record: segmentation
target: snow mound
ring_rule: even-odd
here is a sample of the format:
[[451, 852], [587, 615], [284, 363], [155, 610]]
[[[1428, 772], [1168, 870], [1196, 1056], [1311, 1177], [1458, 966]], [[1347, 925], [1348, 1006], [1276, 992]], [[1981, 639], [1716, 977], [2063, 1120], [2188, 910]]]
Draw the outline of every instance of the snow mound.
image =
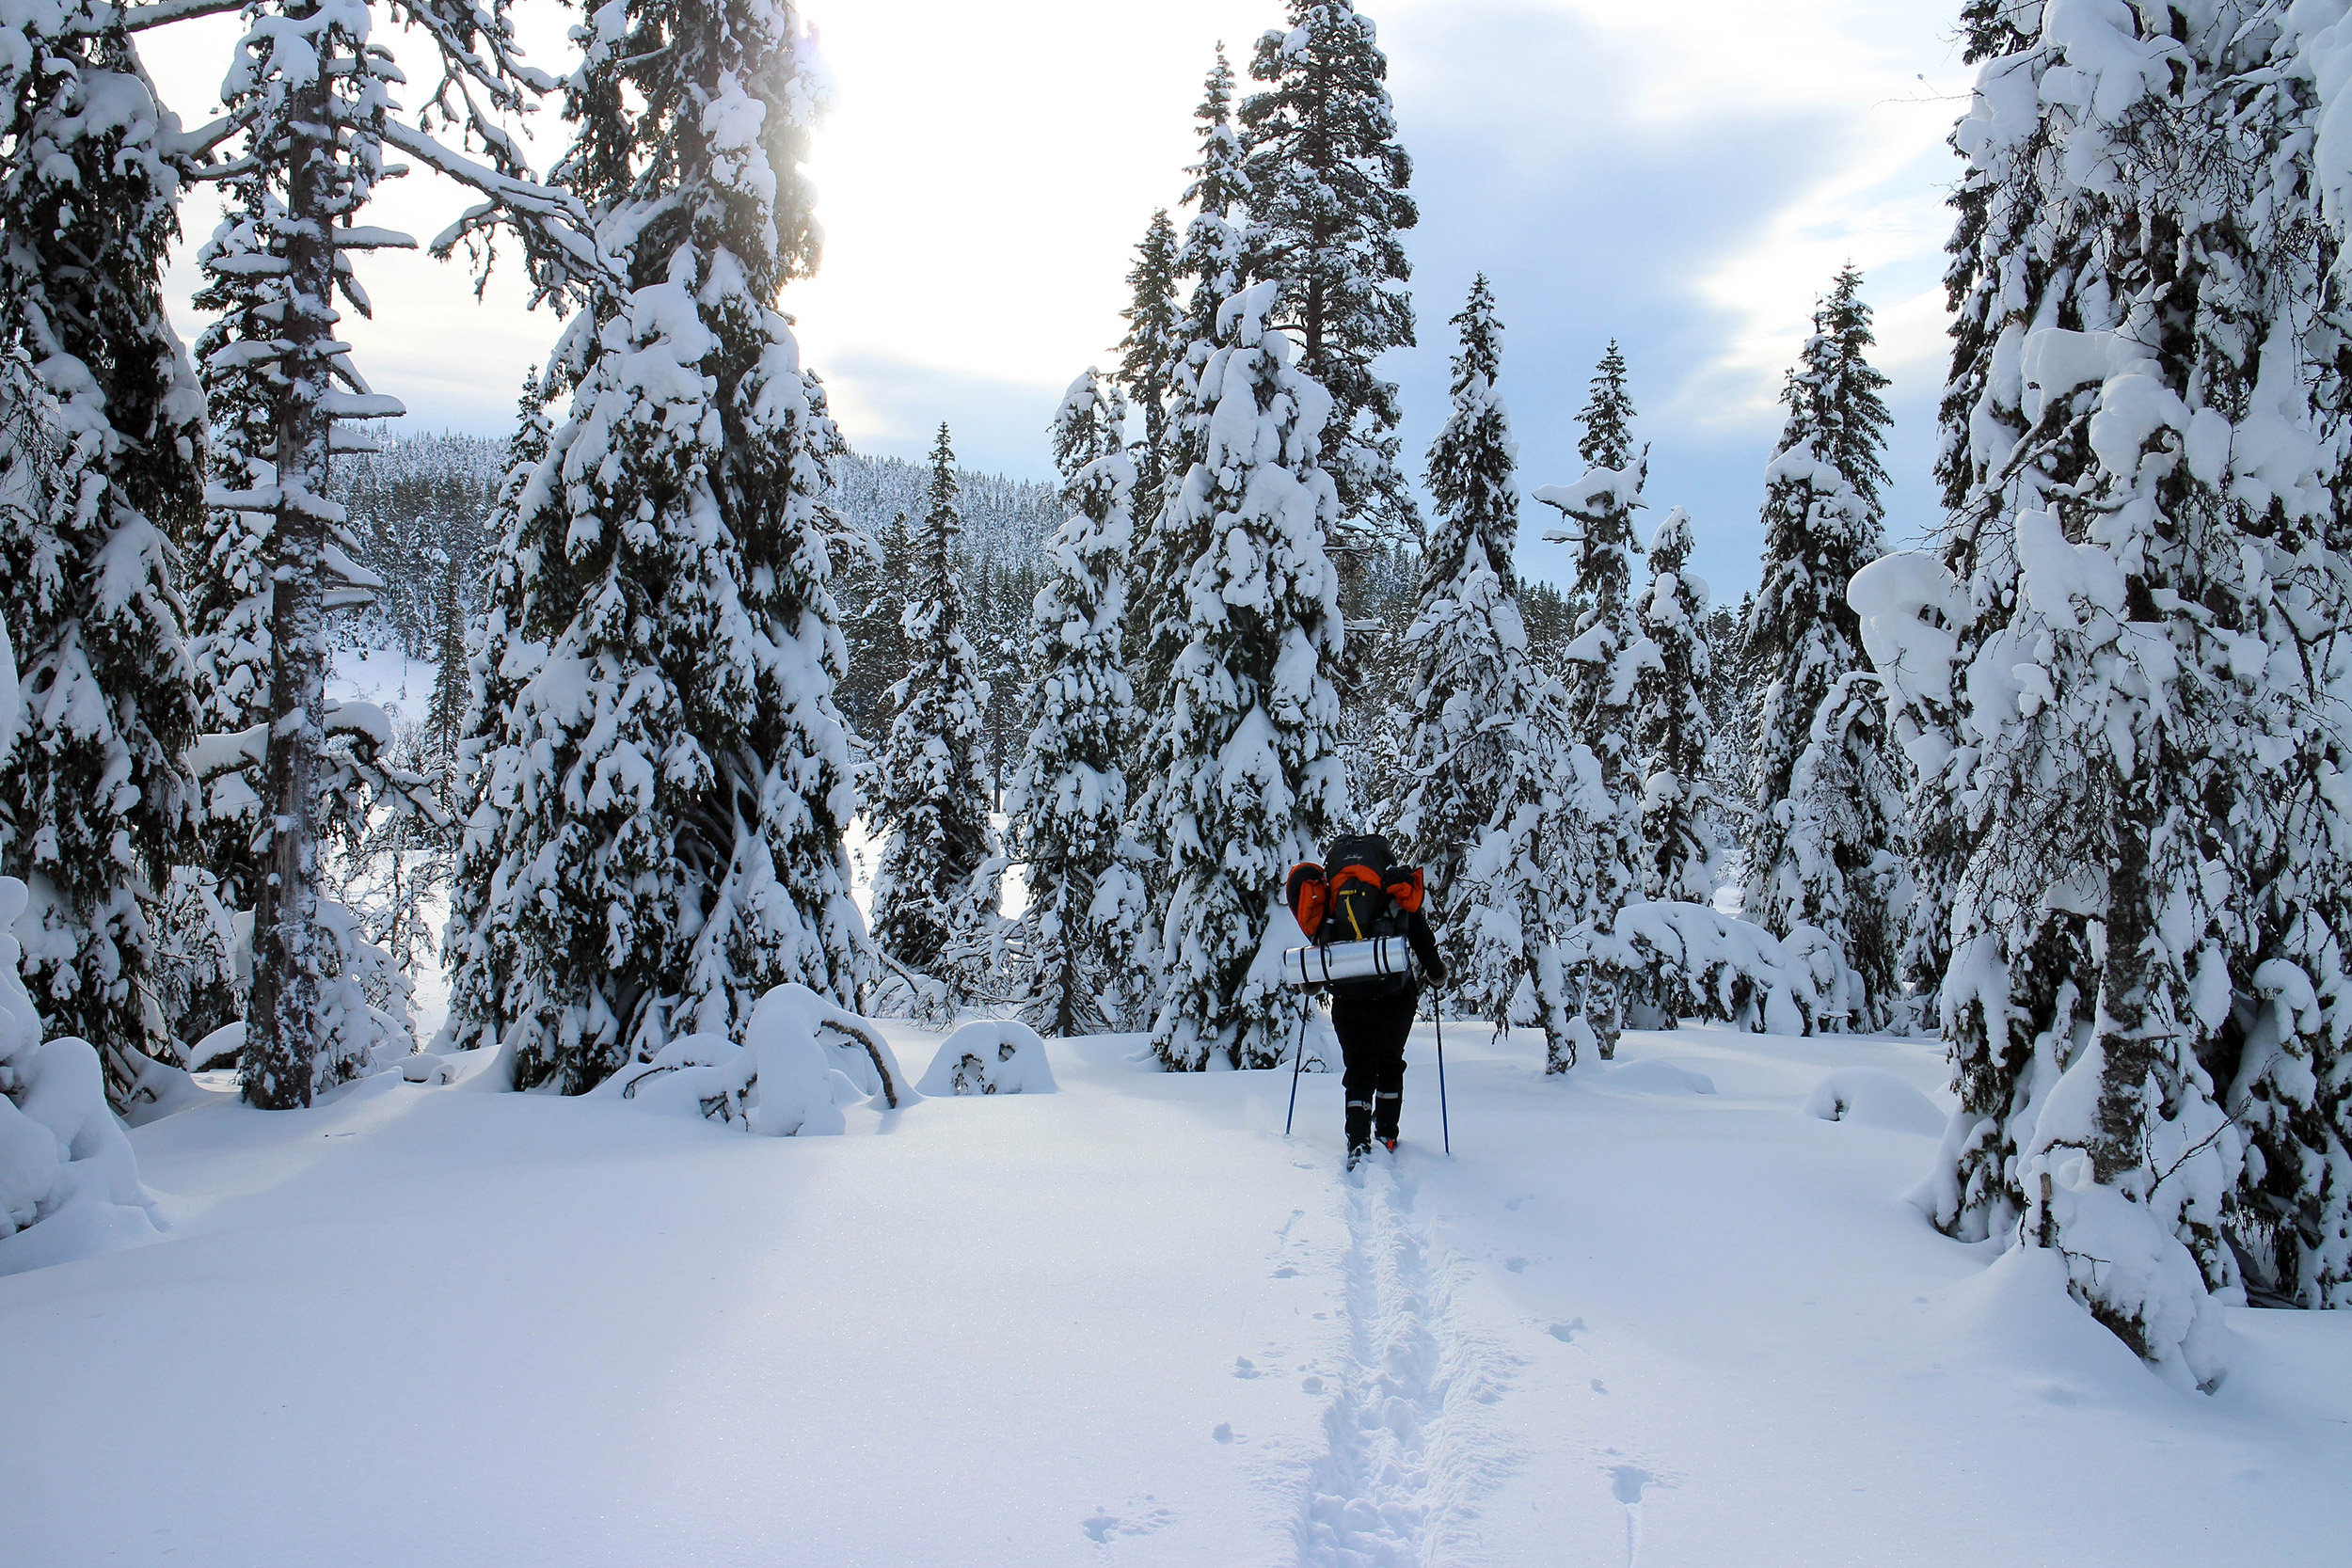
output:
[[1654, 901], [1629, 905], [1619, 912], [1613, 934], [1574, 933], [1563, 946], [1564, 960], [1572, 961], [1590, 953], [1645, 979], [1645, 989], [1669, 1017], [1698, 1016], [1760, 1033], [1809, 1035], [1823, 1008], [1820, 979], [1812, 958], [1824, 940], [1810, 927], [1799, 927], [1785, 942], [1756, 925], [1695, 903]]
[[0, 877], [0, 1275], [109, 1251], [151, 1239], [157, 1232], [131, 1145], [105, 1100], [103, 1070], [96, 1050], [82, 1039], [68, 1037], [43, 1041], [41, 1020], [21, 980], [19, 942], [10, 933], [28, 898], [24, 882]]
[[1585, 1071], [1608, 1088], [1629, 1093], [1713, 1095], [1717, 1090], [1710, 1077], [1662, 1061], [1644, 1060], [1592, 1064]]
[[1029, 1027], [1015, 1021], [977, 1021], [961, 1026], [946, 1040], [917, 1086], [926, 1095], [990, 1095], [1001, 1093], [1050, 1093], [1057, 1090], [1040, 1036]]
[[703, 1117], [768, 1136], [836, 1135], [847, 1130], [843, 1107], [875, 1098], [895, 1109], [921, 1097], [908, 1085], [889, 1044], [870, 1022], [837, 1006], [804, 986], [794, 983], [773, 988], [755, 1004], [740, 1046], [720, 1036], [688, 1035], [673, 1038], [648, 1062], [632, 1064], [609, 1077], [594, 1093], [617, 1097], [657, 1111]]
[[1872, 1067], [1849, 1067], [1827, 1074], [1804, 1105], [1806, 1114], [1827, 1121], [1851, 1121], [1895, 1131], [1940, 1137], [1948, 1119], [1927, 1097], [1894, 1074]]

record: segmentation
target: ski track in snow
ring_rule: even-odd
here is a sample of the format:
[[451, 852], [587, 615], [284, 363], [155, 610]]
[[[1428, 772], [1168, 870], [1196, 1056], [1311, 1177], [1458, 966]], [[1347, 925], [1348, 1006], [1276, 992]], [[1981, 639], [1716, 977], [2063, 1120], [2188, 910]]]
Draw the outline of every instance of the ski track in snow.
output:
[[1470, 1266], [1437, 1243], [1415, 1208], [1419, 1183], [1381, 1160], [1348, 1180], [1344, 1204], [1349, 1241], [1342, 1278], [1348, 1361], [1323, 1418], [1327, 1449], [1311, 1466], [1301, 1513], [1295, 1528], [1298, 1568], [1412, 1568], [1475, 1560], [1474, 1501], [1515, 1466], [1510, 1444], [1494, 1427], [1491, 1409], [1504, 1393], [1507, 1356], [1454, 1315], [1454, 1290]]

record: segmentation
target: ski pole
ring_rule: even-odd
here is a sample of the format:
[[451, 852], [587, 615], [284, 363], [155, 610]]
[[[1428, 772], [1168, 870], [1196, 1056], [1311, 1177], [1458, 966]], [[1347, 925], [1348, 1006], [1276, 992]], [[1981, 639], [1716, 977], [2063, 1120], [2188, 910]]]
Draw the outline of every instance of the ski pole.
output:
[[1300, 1073], [1303, 1069], [1303, 1053], [1309, 1021], [1309, 1016], [1302, 1016], [1298, 1044], [1295, 1051], [1294, 1076], [1285, 1125], [1285, 1137], [1290, 1136], [1295, 1109], [1295, 1102]]
[[1442, 1021], [1441, 1006], [1438, 991], [1433, 988], [1431, 995], [1434, 1025], [1436, 1029], [1437, 1057], [1440, 1093], [1441, 1131], [1445, 1154], [1450, 1158], [1450, 1118], [1448, 1111], [1442, 1039]]

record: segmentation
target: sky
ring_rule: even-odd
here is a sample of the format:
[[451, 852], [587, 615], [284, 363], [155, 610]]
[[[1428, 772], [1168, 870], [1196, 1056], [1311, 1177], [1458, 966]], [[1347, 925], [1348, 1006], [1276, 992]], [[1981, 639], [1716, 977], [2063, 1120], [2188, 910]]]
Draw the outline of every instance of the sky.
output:
[[[1577, 478], [1575, 418], [1604, 344], [1620, 341], [1650, 459], [1649, 505], [1688, 509], [1697, 540], [1693, 564], [1726, 602], [1756, 582], [1761, 475], [1781, 423], [1775, 398], [1818, 296], [1848, 260], [1864, 269], [1894, 413], [1888, 529], [1899, 545], [1932, 525], [1933, 415], [1944, 349], [1940, 267], [1954, 161], [1943, 141], [1968, 85], [1954, 38], [1957, 0], [1690, 0], [1655, 8], [1586, 0], [1364, 0], [1380, 31], [1422, 221], [1406, 238], [1420, 341], [1383, 361], [1403, 390], [1405, 452], [1413, 472], [1444, 417], [1454, 316], [1475, 272], [1489, 276], [1507, 333], [1501, 388], [1514, 416], [1525, 488]], [[838, 88], [812, 163], [827, 240], [822, 270], [785, 292], [808, 363], [825, 375], [837, 418], [859, 451], [919, 457], [942, 420], [970, 467], [1050, 478], [1046, 425], [1062, 388], [1087, 367], [1112, 364], [1133, 248], [1154, 208], [1180, 202], [1202, 77], [1220, 40], [1244, 71], [1256, 36], [1280, 22], [1285, 0], [897, 0], [888, 5], [810, 2]], [[381, 252], [360, 262], [376, 318], [345, 326], [362, 373], [410, 409], [402, 429], [505, 434], [524, 368], [545, 357], [561, 323], [526, 309], [510, 270], [477, 296], [462, 264]], [[210, 117], [236, 27], [224, 18], [152, 35], [144, 52], [167, 101], [191, 125]], [[387, 185], [372, 219], [430, 239], [466, 205], [448, 183], [421, 174]], [[548, 0], [516, 0], [534, 59], [560, 71], [569, 12]], [[193, 337], [194, 247], [215, 220], [199, 198], [171, 279], [176, 319]], [[1568, 551], [1539, 537], [1552, 515], [1528, 504], [1522, 568], [1565, 578]], [[550, 105], [538, 138], [551, 151], [562, 135]]]

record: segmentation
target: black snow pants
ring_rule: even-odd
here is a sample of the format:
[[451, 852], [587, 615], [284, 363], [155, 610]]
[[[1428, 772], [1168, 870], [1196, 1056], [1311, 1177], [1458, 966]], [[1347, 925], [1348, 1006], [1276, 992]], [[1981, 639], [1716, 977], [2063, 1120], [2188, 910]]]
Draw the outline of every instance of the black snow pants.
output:
[[1350, 1151], [1362, 1152], [1375, 1137], [1387, 1145], [1398, 1136], [1406, 1045], [1417, 1010], [1419, 987], [1410, 986], [1391, 994], [1368, 997], [1333, 996], [1330, 1018], [1343, 1053], [1346, 1139]]

